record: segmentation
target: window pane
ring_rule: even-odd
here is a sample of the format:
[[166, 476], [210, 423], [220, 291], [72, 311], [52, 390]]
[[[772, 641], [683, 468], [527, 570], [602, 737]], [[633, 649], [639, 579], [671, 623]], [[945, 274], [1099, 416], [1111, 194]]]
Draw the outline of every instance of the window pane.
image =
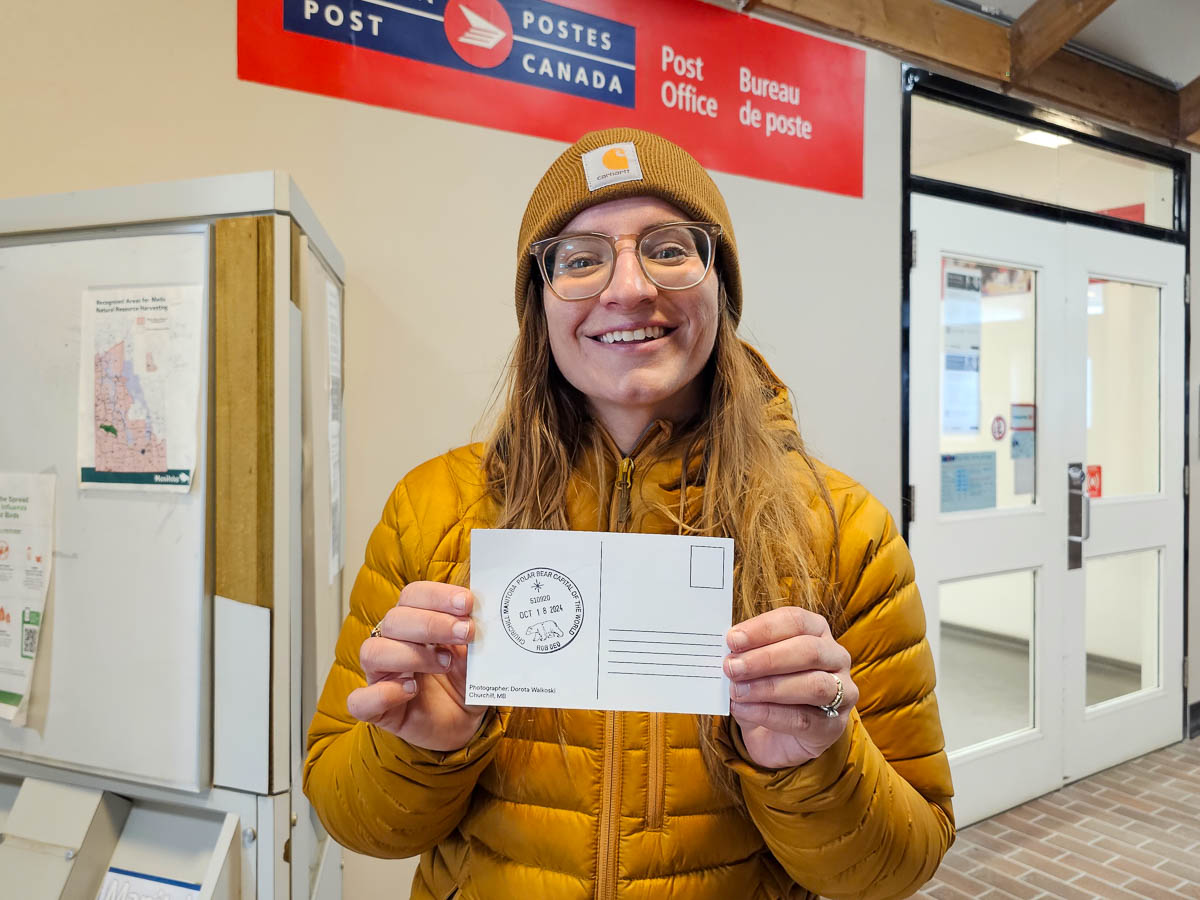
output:
[[1027, 126], [915, 95], [912, 100], [911, 170], [912, 174], [1168, 228], [1173, 228], [1173, 172], [1167, 167], [1078, 143]]
[[1034, 616], [1035, 574], [1030, 570], [965, 579], [939, 585], [940, 643], [937, 693], [948, 752], [967, 747], [996, 737], [1031, 728], [1034, 722], [1032, 664]]
[[1092, 558], [1085, 561], [1086, 599], [1086, 702], [1089, 707], [1133, 692], [1158, 686], [1159, 628], [1159, 550], [1146, 551]]
[[1154, 493], [1160, 491], [1160, 309], [1160, 292], [1158, 288], [1093, 278], [1088, 287], [1087, 428], [1087, 452], [1090, 493], [1097, 498]]
[[1036, 272], [946, 256], [942, 261], [941, 394], [940, 456], [942, 512], [1029, 506], [1035, 502], [1036, 411]]

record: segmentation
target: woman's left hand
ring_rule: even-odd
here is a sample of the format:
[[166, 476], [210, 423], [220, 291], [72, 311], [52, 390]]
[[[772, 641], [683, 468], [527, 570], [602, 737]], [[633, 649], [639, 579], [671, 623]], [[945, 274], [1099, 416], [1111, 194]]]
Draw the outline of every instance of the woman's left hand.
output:
[[[727, 634], [727, 643], [733, 651], [724, 660], [724, 670], [731, 680], [731, 712], [741, 728], [743, 742], [754, 763], [767, 768], [789, 768], [818, 757], [841, 736], [860, 694], [850, 675], [851, 656], [834, 638], [823, 616], [799, 607], [779, 607], [737, 624]], [[843, 688], [837, 717], [829, 717], [821, 707], [834, 703], [839, 679]]]

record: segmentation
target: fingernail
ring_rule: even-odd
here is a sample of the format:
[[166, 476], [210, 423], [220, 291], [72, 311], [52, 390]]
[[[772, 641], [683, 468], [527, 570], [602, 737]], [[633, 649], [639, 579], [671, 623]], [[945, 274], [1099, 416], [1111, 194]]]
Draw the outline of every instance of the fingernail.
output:
[[467, 594], [458, 594], [451, 600], [451, 604], [454, 609], [459, 612], [465, 611], [467, 604]]
[[402, 683], [402, 687], [405, 692], [412, 694], [416, 693], [417, 687], [416, 679], [405, 679]]
[[733, 688], [734, 696], [737, 698], [743, 698], [748, 694], [749, 690], [747, 685], [740, 683], [734, 683]]
[[452, 632], [454, 636], [461, 639], [465, 639], [469, 633], [470, 627], [470, 623], [466, 621], [460, 621], [455, 624], [452, 629]]
[[745, 647], [747, 643], [746, 635], [741, 630], [731, 630], [728, 635], [728, 643], [732, 650], [739, 650]]
[[439, 651], [436, 655], [439, 665], [444, 668], [449, 666], [451, 661], [451, 654], [447, 651]]
[[744, 675], [746, 671], [746, 664], [742, 659], [734, 658], [729, 660], [728, 665], [728, 670], [731, 677], [738, 678]]

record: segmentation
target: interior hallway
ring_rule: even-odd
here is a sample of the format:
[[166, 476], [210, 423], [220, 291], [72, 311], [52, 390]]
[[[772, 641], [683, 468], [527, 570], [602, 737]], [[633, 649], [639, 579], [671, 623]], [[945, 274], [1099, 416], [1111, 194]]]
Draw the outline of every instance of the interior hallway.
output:
[[[947, 748], [951, 751], [968, 747], [986, 740], [1032, 727], [1031, 671], [1029, 642], [952, 627], [942, 622], [937, 696]], [[1090, 655], [1086, 660], [1085, 701], [1089, 707], [1141, 689], [1141, 673], [1137, 667], [1115, 665]]]
[[1122, 764], [961, 831], [937, 875], [917, 896], [953, 900], [964, 898], [1051, 898], [1125, 900], [1136, 898], [1200, 898], [1200, 737]]

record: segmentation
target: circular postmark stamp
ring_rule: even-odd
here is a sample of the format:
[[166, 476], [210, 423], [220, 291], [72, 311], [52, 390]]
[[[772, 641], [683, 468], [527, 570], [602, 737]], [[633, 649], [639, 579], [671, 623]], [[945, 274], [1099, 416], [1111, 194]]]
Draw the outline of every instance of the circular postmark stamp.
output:
[[520, 647], [533, 653], [550, 653], [561, 649], [571, 642], [581, 628], [584, 616], [584, 604], [580, 591], [571, 579], [557, 570], [546, 568], [534, 568], [522, 572], [512, 579], [504, 591], [501, 601], [501, 618], [508, 636]]

